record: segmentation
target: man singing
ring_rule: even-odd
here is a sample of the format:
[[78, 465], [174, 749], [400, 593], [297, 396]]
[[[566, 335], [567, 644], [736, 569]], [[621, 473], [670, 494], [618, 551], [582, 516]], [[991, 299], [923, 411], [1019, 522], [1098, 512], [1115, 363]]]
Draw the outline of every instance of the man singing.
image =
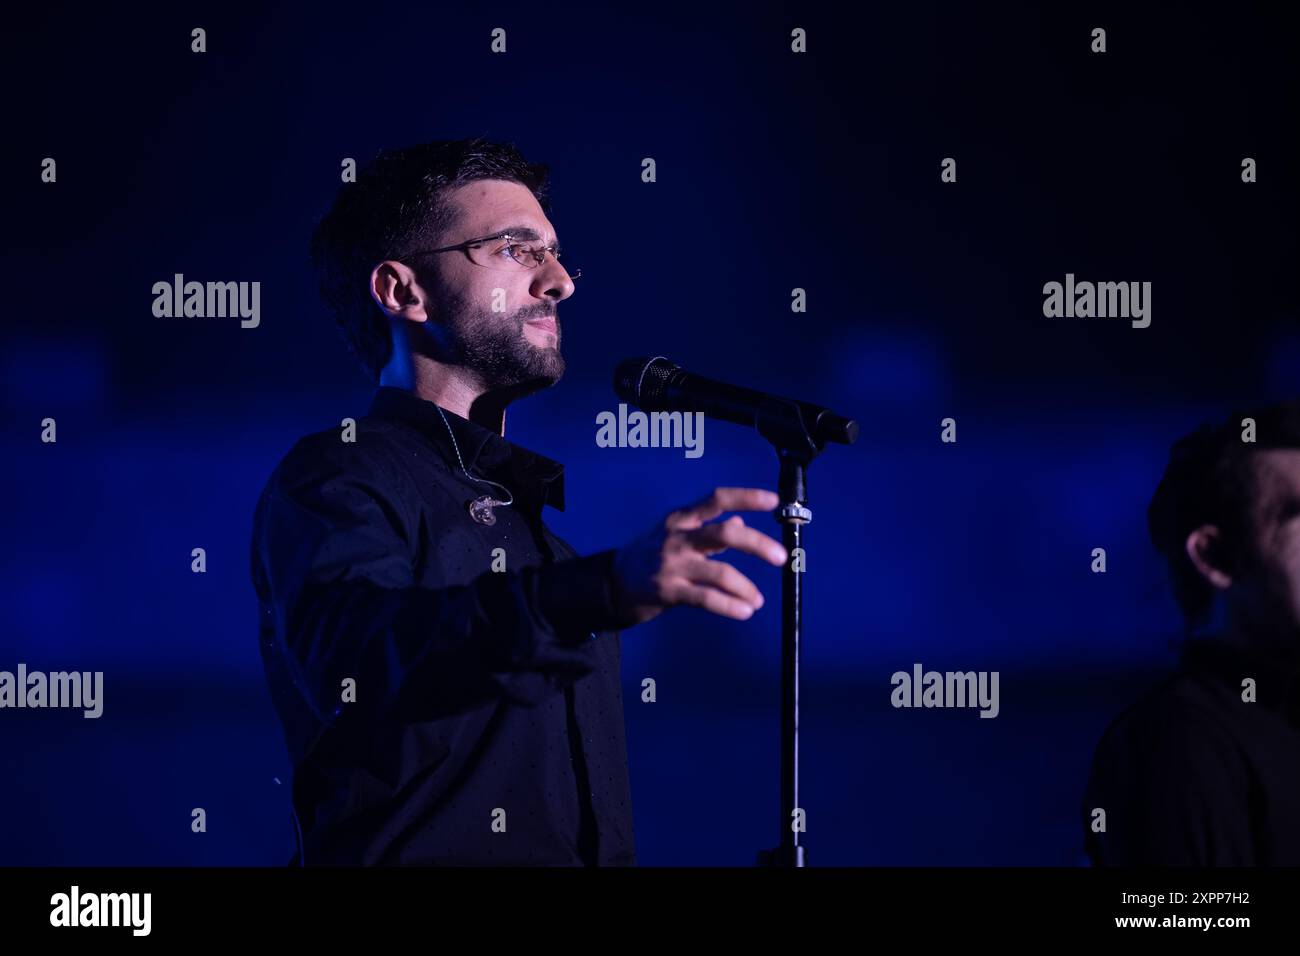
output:
[[689, 604], [732, 619], [746, 620], [765, 602], [756, 585], [732, 566], [709, 557], [731, 547], [780, 566], [788, 556], [780, 543], [723, 512], [772, 510], [779, 500], [770, 490], [721, 487], [697, 503], [672, 512], [631, 544], [582, 558], [544, 525], [543, 507], [565, 508], [563, 466], [504, 438], [507, 405], [557, 382], [564, 371], [558, 305], [575, 291], [547, 211], [546, 167], [527, 163], [515, 148], [476, 139], [433, 143], [382, 153], [343, 187], [313, 236], [311, 250], [324, 298], [350, 345], [379, 385], [367, 413], [351, 427], [330, 428], [299, 439], [270, 476], [253, 515], [252, 578], [260, 602], [260, 649], [293, 764], [293, 806], [302, 831], [295, 863], [491, 865], [633, 865], [635, 856], [620, 683], [619, 630], [649, 620], [668, 607]]
[[1083, 805], [1086, 850], [1095, 865], [1300, 865], [1300, 401], [1234, 414], [1223, 424], [1204, 426], [1176, 442], [1148, 512], [1151, 539], [1167, 561], [1189, 632], [1178, 673], [1115, 721], [1099, 743]]

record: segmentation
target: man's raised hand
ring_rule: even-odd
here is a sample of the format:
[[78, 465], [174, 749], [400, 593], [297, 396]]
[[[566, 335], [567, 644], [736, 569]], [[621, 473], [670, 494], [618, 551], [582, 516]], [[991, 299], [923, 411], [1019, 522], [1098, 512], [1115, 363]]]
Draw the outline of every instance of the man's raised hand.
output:
[[691, 605], [733, 619], [746, 620], [765, 602], [755, 584], [729, 564], [708, 557], [731, 548], [757, 556], [779, 567], [789, 558], [783, 544], [746, 524], [738, 514], [720, 523], [706, 523], [722, 513], [732, 511], [772, 511], [780, 501], [774, 492], [755, 488], [719, 487], [699, 502], [670, 512], [662, 522], [618, 551], [615, 558], [616, 600], [634, 623], [644, 623], [673, 605]]

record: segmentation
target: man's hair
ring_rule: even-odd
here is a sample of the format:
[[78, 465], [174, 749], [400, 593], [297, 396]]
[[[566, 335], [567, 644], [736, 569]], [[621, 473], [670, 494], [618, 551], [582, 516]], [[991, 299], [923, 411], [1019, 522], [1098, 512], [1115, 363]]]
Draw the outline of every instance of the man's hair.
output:
[[[1231, 569], [1237, 557], [1249, 553], [1253, 508], [1260, 491], [1254, 460], [1255, 452], [1279, 448], [1300, 449], [1300, 401], [1295, 400], [1236, 412], [1220, 423], [1203, 425], [1172, 444], [1168, 465], [1148, 507], [1148, 528], [1151, 541], [1167, 562], [1175, 596], [1189, 628], [1207, 619], [1213, 604], [1213, 586], [1200, 574], [1185, 552], [1187, 535], [1200, 525], [1211, 524], [1220, 528], [1224, 549], [1218, 557]], [[1255, 421], [1255, 443], [1242, 441], [1245, 417]]]
[[449, 244], [439, 241], [456, 223], [456, 211], [445, 202], [445, 194], [451, 189], [476, 180], [493, 179], [517, 182], [529, 188], [545, 211], [549, 211], [546, 165], [528, 163], [513, 144], [494, 143], [479, 137], [462, 140], [433, 142], [381, 152], [357, 172], [356, 182], [342, 184], [330, 209], [318, 223], [310, 241], [310, 255], [323, 300], [332, 313], [347, 343], [376, 381], [392, 353], [388, 319], [369, 295], [369, 276], [376, 265], [386, 259], [400, 259], [411, 251]]

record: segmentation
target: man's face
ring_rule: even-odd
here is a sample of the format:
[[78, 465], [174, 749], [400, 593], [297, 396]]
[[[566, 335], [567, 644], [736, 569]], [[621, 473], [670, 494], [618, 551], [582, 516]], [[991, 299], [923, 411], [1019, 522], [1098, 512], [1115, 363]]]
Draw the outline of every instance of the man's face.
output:
[[1252, 502], [1252, 514], [1249, 571], [1237, 577], [1248, 602], [1251, 615], [1270, 631], [1289, 641], [1300, 640], [1300, 449], [1268, 449], [1253, 454], [1256, 493]]
[[[509, 389], [525, 394], [552, 385], [560, 379], [566, 367], [560, 351], [561, 333], [557, 311], [558, 303], [573, 294], [574, 285], [566, 269], [549, 253], [542, 264], [530, 269], [516, 263], [506, 252], [507, 239], [489, 241], [474, 253], [496, 266], [479, 265], [462, 252], [447, 252], [432, 256], [421, 275], [429, 300], [427, 329], [449, 361], [476, 372], [484, 389]], [[530, 190], [521, 184], [502, 180], [480, 180], [455, 188], [443, 198], [460, 214], [454, 226], [441, 237], [440, 246], [505, 233], [551, 245], [558, 241], [553, 227]]]

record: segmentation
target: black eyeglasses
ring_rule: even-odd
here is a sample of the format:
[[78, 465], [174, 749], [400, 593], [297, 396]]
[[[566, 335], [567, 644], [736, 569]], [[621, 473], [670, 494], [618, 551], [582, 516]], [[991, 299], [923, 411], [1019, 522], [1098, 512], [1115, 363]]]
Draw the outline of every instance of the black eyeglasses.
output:
[[[472, 262], [483, 267], [501, 270], [536, 269], [544, 263], [548, 252], [559, 262], [561, 255], [560, 247], [554, 244], [549, 245], [537, 240], [525, 240], [506, 232], [494, 235], [470, 240], [436, 249], [418, 250], [405, 254], [411, 256], [434, 254], [453, 251], [463, 251]], [[581, 277], [581, 269], [569, 273], [571, 280]], [[490, 244], [501, 240], [506, 241], [499, 247]]]

